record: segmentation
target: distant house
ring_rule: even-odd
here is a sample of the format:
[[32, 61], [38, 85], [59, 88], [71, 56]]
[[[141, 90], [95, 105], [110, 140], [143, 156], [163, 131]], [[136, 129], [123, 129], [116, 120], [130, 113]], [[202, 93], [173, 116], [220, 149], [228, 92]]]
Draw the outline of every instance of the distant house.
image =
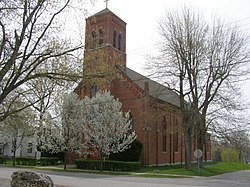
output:
[[241, 153], [241, 156], [240, 161], [243, 162], [250, 164], [250, 147], [246, 147]]
[[[110, 90], [111, 94], [122, 102], [122, 107], [123, 111], [130, 111], [133, 121], [133, 128], [137, 134], [137, 138], [143, 145], [143, 149], [141, 157], [141, 164], [151, 166], [184, 163], [185, 159], [184, 140], [183, 133], [181, 127], [181, 115], [179, 99], [177, 94], [165, 86], [154, 81], [134, 71], [126, 66], [126, 23], [107, 8], [86, 19], [85, 47], [84, 58], [84, 71], [99, 74], [93, 70], [101, 64], [108, 66], [116, 71], [119, 76], [110, 82], [107, 81], [105, 89]], [[83, 82], [79, 84], [76, 91], [81, 99], [87, 96], [91, 97], [104, 86], [95, 81], [89, 83]], [[211, 160], [211, 144], [210, 137], [208, 134], [206, 143], [204, 146], [204, 160]], [[196, 141], [194, 132], [193, 145], [193, 152], [196, 148]], [[195, 157], [193, 155], [193, 161], [196, 161]], [[104, 55], [100, 59], [100, 54]]]
[[[42, 154], [37, 150], [37, 146], [40, 138], [36, 135], [37, 130], [34, 126], [33, 132], [32, 134], [28, 136], [23, 136], [21, 132], [20, 135], [16, 136], [16, 149], [15, 156], [18, 157], [37, 157], [35, 156]], [[0, 156], [11, 158], [14, 156], [14, 143], [15, 137], [12, 137], [11, 134], [4, 134], [0, 130]], [[47, 128], [44, 126], [41, 130], [41, 135], [44, 139], [48, 133], [51, 137], [53, 134], [57, 134], [61, 132], [56, 128], [52, 129], [51, 128]], [[49, 144], [51, 142], [48, 142], [48, 146]]]
[[[18, 148], [16, 150], [16, 157], [35, 157], [36, 151], [36, 144], [30, 137], [28, 138], [24, 138], [21, 143], [21, 138], [18, 138], [17, 141]], [[13, 145], [10, 139], [6, 137], [0, 133], [0, 136], [2, 136], [0, 143], [0, 156], [11, 158], [13, 156], [14, 152]]]

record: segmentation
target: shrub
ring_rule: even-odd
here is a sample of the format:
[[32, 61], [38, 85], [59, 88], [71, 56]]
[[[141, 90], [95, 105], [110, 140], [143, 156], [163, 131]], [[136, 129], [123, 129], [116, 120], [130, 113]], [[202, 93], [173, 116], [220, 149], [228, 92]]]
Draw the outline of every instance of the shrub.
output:
[[239, 155], [238, 151], [234, 149], [227, 148], [223, 150], [221, 154], [222, 163], [223, 162], [239, 162]]
[[109, 157], [111, 159], [109, 160], [123, 161], [134, 162], [138, 162], [140, 159], [142, 148], [142, 144], [137, 140], [135, 140], [132, 144], [131, 142], [131, 147], [128, 149], [122, 152], [116, 153], [111, 153]]
[[16, 164], [19, 165], [24, 165], [35, 166], [36, 164], [36, 159], [32, 157], [17, 157], [16, 160]]
[[[140, 163], [138, 162], [132, 162], [116, 161], [108, 160], [103, 163], [103, 168], [104, 170], [117, 171], [132, 171], [139, 170], [140, 168]], [[100, 168], [101, 162], [98, 160], [92, 160], [78, 159], [76, 160], [75, 161], [76, 167], [79, 169], [98, 170], [100, 170]]]
[[6, 164], [7, 160], [7, 158], [1, 156], [0, 159], [0, 164]]
[[41, 153], [41, 157], [50, 157], [48, 158], [54, 157], [52, 158], [56, 157], [59, 158], [60, 161], [64, 161], [64, 152], [54, 153], [53, 153], [42, 151]]
[[58, 164], [59, 160], [59, 158], [57, 157], [41, 157], [39, 161], [42, 166], [54, 165]]
[[59, 162], [59, 158], [57, 157], [41, 157], [41, 159], [39, 160], [34, 159], [36, 158], [30, 157], [17, 157], [16, 160], [16, 164], [19, 165], [25, 165], [34, 166], [38, 164], [36, 163], [40, 163], [42, 166], [55, 165]]

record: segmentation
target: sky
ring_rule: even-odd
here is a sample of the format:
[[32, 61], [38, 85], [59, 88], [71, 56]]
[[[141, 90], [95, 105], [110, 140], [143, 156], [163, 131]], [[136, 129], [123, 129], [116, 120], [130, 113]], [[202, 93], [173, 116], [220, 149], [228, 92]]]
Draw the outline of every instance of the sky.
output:
[[[157, 29], [158, 22], [168, 10], [174, 10], [185, 6], [201, 10], [206, 16], [215, 15], [227, 20], [228, 23], [235, 22], [240, 26], [240, 30], [250, 33], [250, 0], [152, 0], [154, 1], [146, 0], [108, 0], [108, 8], [127, 23], [126, 47], [127, 51], [127, 66], [132, 69], [145, 75], [147, 74], [144, 70], [145, 64], [145, 56], [153, 52], [156, 48], [156, 43], [158, 34]], [[90, 15], [92, 15], [102, 10], [107, 6], [104, 0], [97, 0], [97, 2], [88, 10]], [[250, 80], [244, 84], [243, 90], [245, 95], [250, 102]]]

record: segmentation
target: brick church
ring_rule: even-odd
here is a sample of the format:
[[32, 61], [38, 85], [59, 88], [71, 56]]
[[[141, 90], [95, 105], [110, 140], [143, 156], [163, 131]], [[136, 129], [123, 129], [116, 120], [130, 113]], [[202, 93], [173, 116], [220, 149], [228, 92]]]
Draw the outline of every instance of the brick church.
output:
[[[142, 143], [143, 147], [141, 158], [142, 164], [150, 166], [159, 165], [182, 164], [185, 160], [184, 140], [181, 125], [181, 120], [179, 106], [179, 99], [177, 94], [169, 89], [165, 86], [154, 81], [134, 71], [126, 66], [126, 23], [107, 8], [86, 19], [85, 47], [84, 58], [84, 73], [86, 76], [86, 80], [81, 82], [75, 90], [81, 99], [87, 96], [93, 96], [99, 89], [108, 89], [113, 96], [122, 102], [122, 108], [124, 112], [130, 111], [133, 121], [133, 127], [136, 133], [138, 140]], [[203, 150], [204, 154], [204, 160], [211, 160], [211, 143], [209, 138]], [[193, 138], [193, 151], [196, 149], [195, 138]], [[193, 155], [193, 161], [196, 161], [195, 157]]]

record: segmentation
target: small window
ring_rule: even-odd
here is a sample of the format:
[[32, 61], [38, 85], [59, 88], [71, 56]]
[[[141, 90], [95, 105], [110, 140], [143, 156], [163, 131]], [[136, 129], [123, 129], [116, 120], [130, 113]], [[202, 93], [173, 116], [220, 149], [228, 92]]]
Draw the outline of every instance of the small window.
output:
[[28, 143], [28, 146], [27, 153], [32, 153], [32, 143]]
[[118, 40], [118, 50], [121, 50], [122, 40], [122, 36], [120, 32]]
[[93, 49], [96, 48], [96, 32], [94, 30], [92, 33], [92, 47]]
[[99, 47], [102, 47], [103, 45], [103, 30], [101, 28], [99, 31]]
[[93, 86], [91, 89], [91, 97], [97, 96], [96, 95], [99, 90], [99, 87], [97, 86]]
[[12, 145], [11, 148], [11, 153], [14, 153], [15, 149], [14, 150], [14, 145]]
[[167, 140], [167, 124], [166, 117], [164, 116], [162, 124], [162, 152], [166, 152]]
[[116, 29], [113, 34], [113, 47], [116, 47], [117, 39], [117, 34]]
[[3, 154], [3, 143], [0, 143], [0, 154]]

